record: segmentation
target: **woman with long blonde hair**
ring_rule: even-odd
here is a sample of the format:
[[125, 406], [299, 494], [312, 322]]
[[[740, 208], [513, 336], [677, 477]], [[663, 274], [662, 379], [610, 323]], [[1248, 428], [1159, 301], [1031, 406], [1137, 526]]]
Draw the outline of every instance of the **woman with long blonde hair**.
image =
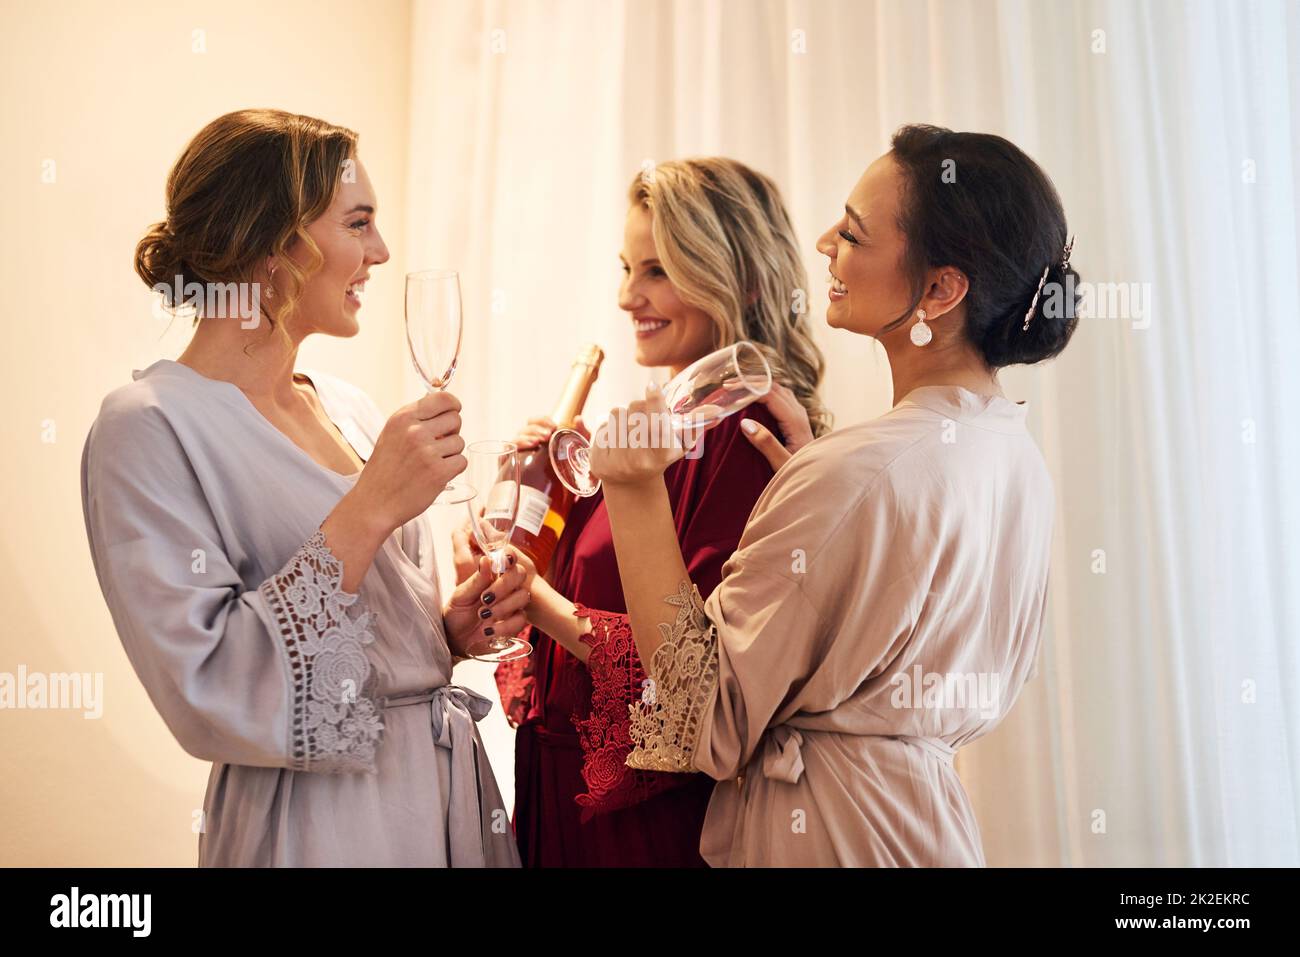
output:
[[[755, 343], [769, 356], [778, 385], [769, 407], [759, 404], [720, 423], [704, 437], [699, 456], [676, 464], [665, 475], [678, 543], [695, 580], [706, 593], [717, 582], [754, 503], [774, 473], [758, 444], [774, 443], [781, 418], [810, 422], [792, 445], [824, 433], [830, 424], [817, 392], [825, 363], [807, 324], [807, 281], [790, 220], [774, 182], [735, 160], [716, 157], [664, 162], [636, 177], [630, 185], [621, 259], [624, 275], [618, 305], [628, 313], [637, 363], [677, 372], [710, 352], [743, 339]], [[508, 714], [517, 725], [515, 829], [524, 866], [701, 866], [699, 839], [712, 786], [710, 778], [628, 770], [628, 705], [641, 696], [644, 675], [631, 635], [602, 496], [578, 501], [565, 526], [547, 580], [535, 579], [527, 612], [535, 651], [524, 664], [501, 665], [498, 676]], [[519, 438], [525, 448], [547, 440], [556, 423], [535, 418]]]

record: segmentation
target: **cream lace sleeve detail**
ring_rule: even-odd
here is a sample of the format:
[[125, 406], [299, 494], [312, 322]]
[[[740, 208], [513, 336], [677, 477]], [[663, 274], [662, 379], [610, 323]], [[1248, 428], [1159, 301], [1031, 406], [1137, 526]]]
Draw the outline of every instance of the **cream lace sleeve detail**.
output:
[[682, 582], [676, 595], [666, 597], [664, 601], [680, 609], [672, 626], [660, 623], [663, 640], [646, 668], [649, 679], [639, 701], [629, 706], [632, 750], [626, 761], [628, 767], [645, 770], [680, 772], [694, 772], [693, 756], [703, 714], [716, 690], [718, 679], [717, 633], [715, 627], [705, 614], [703, 601], [697, 588], [688, 580]]
[[322, 532], [318, 530], [280, 571], [261, 585], [260, 591], [276, 620], [282, 653], [291, 681], [291, 765], [294, 770], [331, 773], [374, 771], [376, 752], [383, 728], [373, 694], [371, 666], [363, 648], [375, 640], [371, 628], [373, 616], [361, 603], [354, 617], [347, 610], [359, 601], [359, 595], [342, 590], [342, 565], [329, 549]]

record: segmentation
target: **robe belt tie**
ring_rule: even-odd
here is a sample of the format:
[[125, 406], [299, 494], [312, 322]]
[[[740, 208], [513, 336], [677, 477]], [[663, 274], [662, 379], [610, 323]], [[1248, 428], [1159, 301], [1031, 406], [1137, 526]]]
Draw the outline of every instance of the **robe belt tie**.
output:
[[429, 691], [380, 697], [377, 703], [384, 709], [429, 703], [432, 734], [435, 746], [450, 750], [451, 768], [449, 787], [451, 795], [448, 823], [449, 866], [482, 866], [487, 856], [487, 827], [490, 823], [483, 809], [483, 780], [490, 772], [473, 726], [491, 711], [491, 700], [469, 689], [449, 684]]
[[[762, 772], [765, 777], [793, 784], [799, 782], [804, 770], [804, 764], [801, 748], [803, 737], [799, 729], [786, 725], [779, 725], [769, 730], [765, 737], [762, 756]], [[863, 735], [858, 737], [876, 737], [902, 741], [921, 748], [941, 762], [952, 768], [956, 750], [940, 738], [904, 735]]]

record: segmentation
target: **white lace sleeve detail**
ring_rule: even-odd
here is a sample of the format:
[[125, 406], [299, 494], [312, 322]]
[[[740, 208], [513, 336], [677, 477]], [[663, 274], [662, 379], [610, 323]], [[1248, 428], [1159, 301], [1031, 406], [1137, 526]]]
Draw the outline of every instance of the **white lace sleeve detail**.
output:
[[626, 761], [628, 767], [646, 770], [681, 772], [694, 772], [693, 757], [703, 715], [716, 690], [718, 679], [717, 632], [704, 611], [704, 603], [697, 588], [688, 580], [682, 582], [678, 594], [663, 599], [679, 609], [674, 625], [660, 624], [663, 640], [646, 669], [650, 679], [642, 693], [641, 700], [630, 705], [630, 732], [633, 748]]
[[374, 699], [371, 666], [363, 648], [374, 641], [371, 625], [374, 617], [361, 602], [354, 617], [347, 610], [359, 601], [359, 595], [342, 591], [342, 565], [328, 548], [323, 532], [318, 529], [280, 571], [258, 588], [276, 620], [281, 648], [292, 682], [291, 721], [291, 768], [302, 771], [336, 773], [374, 771], [376, 749], [384, 728]]

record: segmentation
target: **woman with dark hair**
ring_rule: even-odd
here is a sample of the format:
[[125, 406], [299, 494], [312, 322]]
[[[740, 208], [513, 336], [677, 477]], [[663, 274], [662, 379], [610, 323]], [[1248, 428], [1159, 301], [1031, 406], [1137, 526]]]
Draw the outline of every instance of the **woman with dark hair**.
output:
[[[1035, 670], [1046, 596], [1055, 495], [1044, 462], [1025, 426], [1026, 407], [1003, 396], [996, 372], [1006, 364], [1038, 362], [1061, 352], [1076, 326], [1065, 216], [1044, 172], [1014, 145], [998, 137], [914, 125], [898, 131], [891, 151], [872, 164], [851, 192], [843, 214], [817, 243], [830, 265], [829, 325], [878, 339], [890, 359], [895, 406], [880, 418], [823, 435], [782, 466], [760, 497], [716, 588], [704, 603], [680, 555], [662, 475], [681, 448], [611, 448], [597, 432], [591, 467], [601, 480], [635, 645], [652, 682], [632, 710], [630, 767], [703, 772], [717, 781], [702, 834], [701, 854], [712, 865], [983, 865], [984, 859], [974, 814], [952, 764], [957, 749], [995, 728]], [[652, 390], [628, 414], [665, 414], [662, 396]]]
[[[355, 336], [365, 280], [389, 255], [375, 220], [378, 203], [351, 130], [277, 110], [243, 110], [217, 118], [197, 134], [173, 167], [166, 188], [167, 215], [137, 245], [135, 271], [173, 307], [188, 306], [196, 314], [194, 337], [178, 360], [159, 359], [106, 397], [86, 441], [82, 462], [83, 509], [94, 567], [127, 656], [164, 721], [186, 752], [213, 763], [199, 831], [199, 866], [518, 866], [506, 813], [475, 727], [490, 701], [451, 683], [451, 668], [478, 633], [522, 629], [527, 577], [521, 564], [495, 579], [485, 558], [444, 603], [437, 588], [428, 508], [439, 490], [466, 467], [457, 399], [435, 392], [385, 417], [362, 390], [330, 375], [295, 370], [298, 347], [308, 335]], [[246, 290], [235, 307], [217, 288]]]

